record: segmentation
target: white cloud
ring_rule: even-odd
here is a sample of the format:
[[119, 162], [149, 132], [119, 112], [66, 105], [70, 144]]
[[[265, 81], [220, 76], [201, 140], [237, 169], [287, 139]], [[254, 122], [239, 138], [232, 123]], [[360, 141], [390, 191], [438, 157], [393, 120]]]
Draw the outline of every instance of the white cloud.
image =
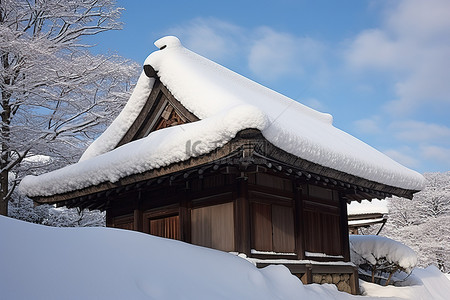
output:
[[380, 122], [381, 122], [379, 117], [371, 117], [373, 118], [362, 119], [358, 120], [353, 123], [356, 128], [357, 131], [362, 133], [373, 134], [378, 134], [382, 132], [381, 125], [380, 127]]
[[419, 0], [403, 0], [398, 2], [398, 5], [388, 12], [381, 27], [361, 32], [353, 41], [346, 54], [347, 63], [355, 69], [366, 70], [374, 69], [383, 71], [392, 76], [395, 81], [394, 87], [397, 96], [396, 100], [391, 102], [386, 108], [394, 114], [402, 114], [414, 111], [420, 107], [431, 104], [450, 104], [450, 19], [449, 15], [450, 7], [450, 1], [442, 0], [423, 1]]
[[305, 67], [312, 64], [318, 64], [323, 53], [324, 49], [323, 45], [316, 40], [306, 37], [299, 37], [283, 32], [278, 32], [268, 27], [261, 27], [256, 30], [253, 40], [249, 55], [249, 69], [259, 77], [273, 79], [289, 75], [302, 75], [305, 71]]
[[399, 2], [399, 4], [392, 13], [388, 14], [386, 25], [393, 29], [395, 33], [406, 36], [411, 35], [413, 39], [418, 37], [422, 40], [426, 40], [430, 41], [439, 40], [443, 38], [449, 39], [450, 37], [445, 35], [448, 31], [450, 24], [449, 11], [450, 13], [450, 2], [447, 0], [430, 0], [426, 1], [420, 0], [404, 0]]
[[306, 69], [322, 77], [326, 74], [322, 58], [325, 48], [321, 42], [308, 37], [299, 37], [286, 32], [280, 32], [266, 26], [246, 29], [225, 21], [213, 18], [197, 18], [190, 21], [185, 25], [172, 28], [168, 30], [168, 34], [173, 34], [178, 36], [186, 47], [213, 60], [222, 61], [228, 58], [233, 59], [243, 59], [255, 76], [266, 81], [276, 80], [284, 76], [298, 76], [305, 73]]
[[389, 149], [382, 152], [394, 160], [407, 167], [411, 168], [415, 168], [419, 167], [420, 163], [413, 155], [412, 153], [413, 151], [408, 147], [403, 147], [399, 149]]
[[438, 141], [441, 142], [450, 141], [450, 128], [446, 126], [436, 124], [409, 120], [411, 121], [400, 121], [394, 122], [389, 126], [394, 132], [395, 137], [401, 140], [420, 142]]
[[428, 159], [432, 160], [449, 165], [450, 165], [450, 148], [446, 148], [438, 146], [430, 145], [429, 146], [425, 146], [421, 147], [421, 151], [423, 156]]
[[235, 56], [241, 48], [245, 48], [246, 33], [244, 29], [233, 24], [214, 18], [197, 18], [190, 21], [185, 25], [172, 28], [167, 31], [171, 34], [178, 36], [186, 47], [195, 51], [196, 52], [213, 60], [220, 60], [230, 56]]

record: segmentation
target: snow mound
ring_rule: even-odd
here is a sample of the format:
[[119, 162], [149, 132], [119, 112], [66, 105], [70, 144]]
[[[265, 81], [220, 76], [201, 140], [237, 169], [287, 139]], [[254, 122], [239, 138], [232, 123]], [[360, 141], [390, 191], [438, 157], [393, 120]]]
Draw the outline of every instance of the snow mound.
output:
[[[348, 300], [361, 298], [337, 291], [334, 285], [320, 285], [314, 284], [305, 286], [283, 266], [271, 266], [258, 270], [253, 264], [238, 256], [173, 240], [160, 238], [136, 232], [109, 228], [57, 228], [28, 223], [0, 216], [0, 288], [2, 299], [147, 299], [151, 300], [182, 299], [214, 299], [218, 300], [253, 299], [263, 300], [276, 299], [307, 299], [312, 300], [327, 299]], [[450, 281], [436, 269], [429, 269], [422, 270], [415, 269], [414, 273], [419, 279], [417, 285], [409, 287], [381, 287], [363, 283], [368, 300], [381, 300], [379, 296], [416, 300], [423, 299], [444, 300], [446, 295], [450, 294]]]
[[438, 268], [434, 266], [430, 266], [424, 269], [416, 268], [413, 270], [412, 274], [402, 286], [382, 286], [368, 282], [360, 281], [360, 287], [365, 299], [375, 297], [374, 299], [381, 299], [377, 297], [394, 297], [398, 299], [448, 300], [450, 293], [450, 282], [442, 272], [440, 272]]
[[19, 221], [0, 216], [0, 235], [2, 239], [0, 250], [0, 288], [3, 299], [242, 299], [295, 299], [305, 291], [300, 281], [283, 266], [273, 266], [260, 270], [242, 258], [223, 252], [191, 245], [182, 242], [160, 238], [136, 232], [107, 228], [54, 228]]
[[373, 265], [376, 265], [378, 260], [385, 258], [390, 263], [395, 263], [405, 270], [405, 272], [410, 273], [417, 264], [417, 255], [411, 248], [399, 242], [385, 237], [373, 235], [350, 235], [351, 261], [357, 265], [363, 264], [367, 262]]

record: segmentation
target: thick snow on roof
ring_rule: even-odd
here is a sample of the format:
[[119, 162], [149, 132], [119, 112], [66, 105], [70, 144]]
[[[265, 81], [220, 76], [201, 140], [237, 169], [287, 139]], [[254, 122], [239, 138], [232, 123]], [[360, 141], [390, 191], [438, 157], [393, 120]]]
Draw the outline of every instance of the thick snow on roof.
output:
[[[149, 79], [141, 77], [129, 102], [124, 110], [108, 129], [88, 149], [78, 164], [37, 177], [28, 176], [21, 182], [21, 189], [29, 196], [46, 196], [76, 190], [106, 181], [116, 181], [120, 178], [188, 159], [191, 153], [183, 153], [187, 141], [200, 143], [195, 154], [199, 155], [207, 153], [231, 140], [239, 130], [254, 128], [261, 130], [265, 138], [279, 148], [308, 161], [346, 173], [388, 185], [405, 189], [420, 190], [424, 184], [423, 176], [399, 164], [380, 152], [332, 125], [332, 116], [318, 112], [221, 66], [184, 48], [176, 37], [169, 36], [161, 39], [154, 44], [163, 49], [154, 52], [144, 61], [157, 71], [161, 81], [184, 106], [201, 120], [196, 123], [168, 128], [160, 132], [155, 132], [138, 141], [111, 151], [130, 127], [150, 93], [153, 82]], [[173, 148], [158, 144], [162, 142], [173, 145]], [[97, 157], [85, 164], [87, 158]]]
[[347, 209], [348, 213], [349, 216], [353, 215], [374, 214], [386, 214], [389, 212], [387, 204], [387, 200], [383, 199], [384, 200], [375, 199], [371, 201], [365, 200], [360, 201], [362, 202], [358, 202], [354, 201], [347, 205]]
[[87, 159], [112, 150], [116, 147], [138, 116], [146, 102], [154, 84], [154, 79], [148, 77], [142, 72], [130, 98], [121, 112], [101, 136], [94, 141], [83, 154], [79, 160], [82, 161]]

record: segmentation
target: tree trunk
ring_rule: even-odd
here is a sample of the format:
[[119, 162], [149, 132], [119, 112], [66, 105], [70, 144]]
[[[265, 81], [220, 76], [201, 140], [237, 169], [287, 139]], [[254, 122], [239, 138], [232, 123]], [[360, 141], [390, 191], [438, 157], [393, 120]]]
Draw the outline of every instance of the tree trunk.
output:
[[8, 204], [9, 200], [8, 193], [8, 171], [5, 171], [0, 174], [0, 215], [3, 215], [7, 216], [8, 214]]
[[[10, 103], [11, 93], [2, 89], [1, 94], [1, 114], [0, 112], [1, 117], [0, 138], [1, 136], [0, 161], [0, 171], [1, 169], [0, 178], [0, 215], [4, 215], [7, 216], [8, 212], [9, 190], [8, 192], [9, 186], [9, 170], [8, 165], [10, 158], [9, 144], [10, 138], [10, 127], [9, 129], [11, 114], [11, 108]], [[7, 54], [3, 53], [0, 58], [1, 58], [1, 63], [4, 69], [7, 70], [9, 69], [9, 65], [8, 58]], [[5, 86], [11, 84], [11, 79], [8, 77], [4, 77], [3, 80]]]

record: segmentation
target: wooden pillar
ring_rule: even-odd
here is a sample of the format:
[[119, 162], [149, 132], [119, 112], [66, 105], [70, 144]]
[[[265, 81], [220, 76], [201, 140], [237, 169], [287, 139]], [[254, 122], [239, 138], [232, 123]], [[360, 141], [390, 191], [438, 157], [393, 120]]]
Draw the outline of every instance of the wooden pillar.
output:
[[250, 209], [248, 195], [248, 183], [246, 179], [242, 176], [236, 180], [235, 215], [235, 248], [237, 252], [246, 254], [247, 256], [251, 256], [251, 238], [250, 215]]
[[112, 210], [108, 209], [106, 211], [106, 227], [113, 227], [114, 223], [113, 225], [113, 220], [112, 216], [111, 211]]
[[295, 221], [295, 235], [296, 251], [298, 259], [302, 260], [305, 259], [305, 251], [304, 253], [305, 245], [305, 240], [303, 219], [303, 206], [302, 191], [301, 187], [298, 187], [294, 180], [294, 199]]
[[353, 273], [350, 277], [349, 282], [350, 280], [351, 293], [354, 295], [358, 295], [360, 294], [359, 283], [359, 279], [358, 272], [357, 268], [354, 268]]
[[182, 199], [180, 202], [179, 210], [180, 222], [180, 235], [181, 241], [188, 242], [186, 243], [191, 243], [191, 220], [190, 216], [191, 202], [191, 195], [188, 182], [186, 182], [186, 188], [183, 194]]
[[339, 193], [340, 213], [340, 217], [341, 237], [341, 241], [343, 253], [344, 261], [350, 261], [350, 255], [349, 236], [348, 219], [347, 208], [347, 204], [346, 200], [341, 193], [340, 195]]
[[143, 217], [142, 208], [141, 191], [138, 191], [137, 199], [134, 200], [133, 205], [134, 210], [133, 213], [133, 218], [134, 224], [133, 222], [133, 227], [135, 231], [143, 232]]
[[306, 274], [305, 272], [306, 279], [306, 283], [309, 284], [313, 283], [312, 266], [312, 265], [307, 264], [306, 267]]

